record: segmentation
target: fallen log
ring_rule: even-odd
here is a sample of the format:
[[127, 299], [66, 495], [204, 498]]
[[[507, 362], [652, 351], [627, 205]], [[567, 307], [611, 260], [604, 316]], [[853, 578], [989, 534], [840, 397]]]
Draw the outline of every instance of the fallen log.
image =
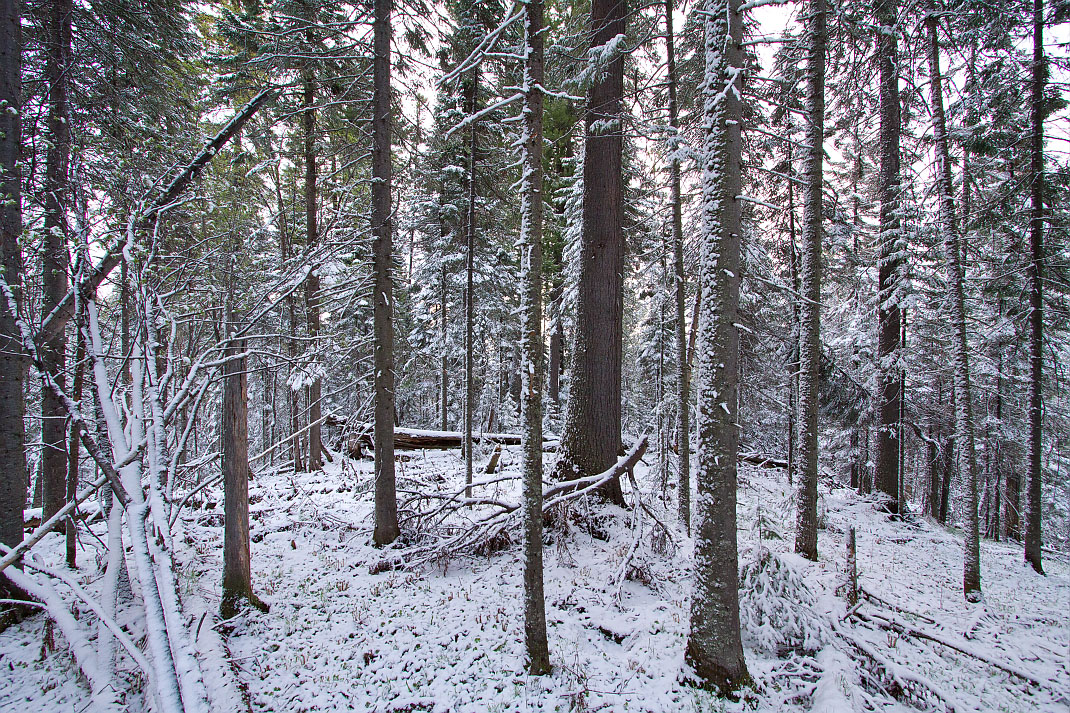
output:
[[901, 635], [922, 639], [939, 644], [959, 653], [968, 656], [1010, 675], [1020, 679], [1037, 687], [1046, 689], [1054, 693], [1053, 689], [1035, 676], [1010, 664], [998, 661], [972, 647], [966, 642], [955, 642], [931, 632], [912, 626], [892, 614], [884, 614], [855, 612], [855, 616], [881, 629]]
[[[422, 449], [443, 450], [463, 447], [464, 432], [430, 430], [396, 427], [394, 433], [394, 450], [415, 450]], [[351, 457], [362, 457], [366, 449], [373, 449], [371, 424], [362, 424], [357, 434], [347, 441], [347, 451]], [[491, 443], [501, 445], [521, 445], [521, 434], [501, 433], [473, 433], [473, 442], [478, 443]], [[557, 440], [544, 441], [543, 451], [553, 451], [557, 445]]]
[[777, 468], [786, 470], [788, 466], [788, 461], [763, 454], [755, 453], [739, 453], [737, 459], [741, 462], [764, 468]]

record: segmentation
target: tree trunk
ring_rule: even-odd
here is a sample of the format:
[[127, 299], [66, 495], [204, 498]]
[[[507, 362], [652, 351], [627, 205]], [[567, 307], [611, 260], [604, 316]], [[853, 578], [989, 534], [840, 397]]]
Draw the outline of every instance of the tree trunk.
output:
[[26, 361], [15, 323], [21, 297], [23, 262], [19, 239], [22, 230], [20, 171], [19, 165], [21, 129], [21, 58], [22, 42], [19, 0], [0, 0], [0, 105], [6, 108], [0, 112], [0, 261], [0, 268], [15, 304], [0, 295], [0, 427], [0, 542], [14, 548], [23, 540], [23, 513], [27, 496], [27, 472], [25, 455], [24, 388]]
[[741, 184], [741, 86], [729, 87], [741, 80], [743, 71], [742, 26], [738, 0], [707, 0], [704, 18], [705, 45], [704, 119], [702, 237], [700, 288], [705, 297], [705, 308], [701, 311], [697, 352], [699, 356], [697, 510], [693, 592], [685, 660], [699, 680], [726, 696], [749, 680], [742, 647], [739, 621], [736, 507], [738, 434], [737, 415], [739, 274], [741, 229], [739, 196]]
[[898, 435], [902, 418], [900, 368], [897, 362], [900, 356], [901, 320], [898, 290], [901, 283], [902, 250], [904, 246], [901, 234], [899, 213], [901, 112], [898, 83], [899, 75], [897, 41], [897, 0], [875, 0], [877, 30], [877, 57], [880, 79], [880, 167], [878, 180], [880, 205], [878, 288], [878, 343], [877, 358], [879, 413], [874, 486], [887, 496], [889, 509], [894, 513], [899, 512], [899, 452]]
[[[572, 478], [601, 473], [615, 464], [621, 445], [621, 389], [624, 244], [622, 225], [622, 136], [623, 54], [613, 58], [601, 79], [588, 90], [585, 123], [585, 150], [583, 170], [583, 209], [576, 319], [569, 396], [557, 468], [557, 477]], [[594, 47], [604, 46], [626, 31], [626, 4], [624, 0], [591, 0], [590, 30]], [[619, 480], [613, 479], [601, 490], [606, 499], [620, 505], [624, 503]]]
[[[253, 594], [251, 576], [248, 481], [249, 477], [248, 446], [248, 412], [246, 358], [242, 357], [228, 360], [223, 368], [222, 439], [222, 465], [224, 480], [224, 563], [220, 616], [226, 620], [238, 614], [244, 601], [264, 609], [259, 599]], [[227, 355], [232, 358], [246, 350], [246, 343], [241, 339], [227, 348]]]
[[549, 384], [548, 388], [550, 400], [555, 408], [560, 406], [560, 379], [562, 368], [562, 358], [563, 338], [561, 324], [559, 315], [555, 315], [551, 323], [551, 330], [549, 350], [549, 361], [548, 372]]
[[677, 384], [677, 425], [679, 448], [678, 487], [678, 520], [683, 525], [685, 532], [690, 533], [690, 411], [690, 370], [687, 358], [686, 281], [683, 258], [683, 244], [681, 166], [678, 151], [681, 138], [679, 128], [677, 90], [677, 74], [673, 22], [674, 0], [665, 0], [666, 28], [666, 44], [668, 72], [669, 116], [672, 138], [671, 186], [672, 196], [672, 241], [675, 281]]
[[1030, 282], [1030, 356], [1029, 407], [1029, 461], [1025, 521], [1025, 558], [1038, 573], [1043, 573], [1041, 516], [1042, 510], [1042, 423], [1043, 413], [1042, 390], [1043, 333], [1042, 304], [1043, 263], [1044, 257], [1043, 232], [1044, 208], [1043, 202], [1044, 170], [1043, 147], [1044, 94], [1046, 71], [1043, 43], [1043, 0], [1033, 0], [1033, 57], [1031, 99], [1031, 127], [1030, 146], [1031, 158], [1028, 183], [1031, 187], [1030, 245], [1031, 258], [1028, 271]]
[[521, 248], [521, 309], [524, 321], [521, 336], [522, 365], [521, 370], [523, 382], [521, 401], [524, 427], [521, 460], [523, 480], [524, 526], [524, 623], [528, 673], [541, 676], [550, 672], [543, 587], [542, 400], [544, 374], [542, 324], [542, 218], [543, 214], [542, 133], [543, 98], [541, 88], [544, 80], [542, 19], [543, 9], [541, 0], [531, 0], [526, 6], [526, 57], [523, 86], [526, 96], [523, 111], [523, 160]]
[[[440, 266], [440, 301], [441, 305], [440, 322], [440, 381], [439, 386], [440, 430], [448, 430], [448, 408], [449, 390], [448, 367], [448, 338], [447, 331], [448, 323], [447, 316], [448, 312], [447, 293], [447, 272], [444, 260]], [[441, 233], [444, 241], [446, 235], [445, 224], [441, 219], [441, 212], [440, 219]]]
[[[320, 469], [322, 465], [321, 421], [322, 415], [321, 401], [322, 385], [318, 370], [318, 337], [320, 329], [320, 279], [313, 269], [305, 281], [306, 318], [309, 335], [309, 347], [312, 351], [312, 368], [316, 370], [308, 389], [309, 410], [308, 451], [308, 467], [310, 471]], [[317, 172], [315, 142], [315, 125], [316, 119], [314, 79], [307, 73], [303, 81], [303, 114], [302, 118], [304, 137], [306, 243], [307, 259], [312, 260], [318, 240]]]
[[[53, 0], [48, 11], [46, 41], [46, 79], [48, 87], [48, 124], [49, 141], [46, 156], [46, 172], [44, 184], [44, 243], [42, 253], [42, 313], [49, 314], [67, 295], [67, 210], [69, 199], [70, 114], [67, 93], [71, 64], [71, 26], [72, 0]], [[66, 496], [67, 449], [66, 434], [66, 411], [62, 402], [51, 389], [44, 388], [42, 398], [42, 456], [41, 467], [43, 518], [47, 520], [65, 505]], [[65, 384], [65, 361], [66, 337], [63, 330], [58, 330], [43, 342], [41, 351], [45, 369], [62, 389]]]
[[[791, 309], [790, 346], [788, 363], [789, 405], [787, 456], [787, 482], [791, 487], [798, 467], [798, 424], [799, 388], [800, 306], [798, 299], [793, 299]], [[791, 288], [795, 292], [799, 291], [798, 257], [796, 234], [794, 187], [791, 176], [787, 182], [789, 242], [787, 247]], [[787, 156], [788, 172], [793, 172], [792, 146], [789, 140], [787, 144]], [[785, 129], [790, 131], [790, 126]]]
[[807, 67], [807, 179], [803, 213], [802, 293], [800, 340], [799, 421], [799, 485], [797, 493], [797, 514], [795, 552], [813, 561], [817, 560], [817, 498], [819, 446], [818, 441], [818, 414], [820, 355], [820, 314], [823, 220], [822, 192], [823, 182], [824, 96], [825, 70], [826, 20], [825, 0], [810, 0], [807, 22], [809, 35]]
[[[473, 413], [475, 405], [474, 362], [474, 263], [476, 219], [476, 178], [477, 122], [473, 121], [469, 128], [469, 146], [468, 199], [466, 229], [466, 274], [465, 303], [465, 372], [464, 445], [466, 485], [470, 486], [473, 476], [473, 452], [472, 443]], [[480, 70], [477, 64], [466, 87], [467, 95], [467, 109], [470, 115], [474, 115], [477, 108], [479, 74]], [[465, 497], [471, 497], [471, 488], [467, 487]]]
[[[68, 447], [68, 457], [65, 504], [69, 503], [76, 499], [79, 485], [79, 472], [80, 444], [79, 433], [77, 429], [72, 427]], [[84, 377], [85, 339], [79, 330], [76, 341], [75, 368], [74, 380], [71, 397], [76, 404], [80, 403], [82, 397]], [[73, 512], [65, 523], [66, 565], [74, 570], [77, 566], [77, 528]]]
[[373, 47], [374, 51], [373, 88], [372, 216], [374, 288], [373, 307], [374, 339], [374, 391], [375, 517], [374, 542], [378, 547], [393, 542], [400, 534], [397, 515], [393, 437], [394, 423], [394, 368], [392, 308], [393, 292], [392, 269], [391, 110], [391, 0], [374, 0]]
[[926, 453], [929, 482], [925, 513], [934, 519], [939, 519], [941, 473], [939, 456], [935, 434], [930, 432], [931, 440], [926, 443]]
[[940, 227], [944, 237], [947, 278], [950, 291], [950, 316], [953, 329], [956, 439], [964, 448], [966, 499], [964, 510], [964, 561], [963, 590], [967, 601], [978, 601], [980, 597], [979, 529], [978, 516], [978, 472], [974, 428], [969, 363], [969, 354], [965, 318], [965, 304], [960, 245], [954, 202], [952, 172], [942, 91], [942, 77], [939, 61], [940, 49], [935, 11], [931, 6], [926, 21], [929, 31], [929, 60], [934, 136], [936, 148]]

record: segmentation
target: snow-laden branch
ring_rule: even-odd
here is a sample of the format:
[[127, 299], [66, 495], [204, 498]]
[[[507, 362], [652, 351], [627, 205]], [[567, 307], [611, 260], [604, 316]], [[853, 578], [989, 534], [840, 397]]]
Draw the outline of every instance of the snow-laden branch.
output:
[[491, 49], [504, 31], [517, 20], [526, 16], [526, 6], [516, 10], [518, 3], [514, 2], [510, 8], [505, 20], [496, 28], [485, 35], [477, 47], [455, 68], [441, 78], [436, 85], [440, 87], [454, 80], [461, 74], [471, 69], [481, 61], [485, 53]]

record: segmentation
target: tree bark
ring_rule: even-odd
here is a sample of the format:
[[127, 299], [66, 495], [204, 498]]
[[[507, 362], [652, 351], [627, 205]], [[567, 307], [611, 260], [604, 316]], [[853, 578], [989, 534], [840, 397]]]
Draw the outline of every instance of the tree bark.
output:
[[[53, 0], [48, 9], [46, 40], [46, 78], [48, 89], [48, 131], [50, 139], [46, 154], [46, 172], [44, 184], [44, 243], [42, 253], [42, 313], [47, 314], [59, 305], [67, 293], [68, 285], [67, 209], [69, 201], [70, 114], [68, 104], [68, 84], [70, 75], [72, 31], [71, 26], [72, 0]], [[64, 506], [66, 495], [67, 450], [66, 443], [66, 411], [62, 402], [51, 389], [44, 388], [42, 398], [42, 456], [41, 467], [43, 518], [47, 520]], [[66, 337], [63, 330], [57, 330], [40, 345], [45, 368], [61, 389], [65, 387], [65, 363]]]
[[795, 551], [810, 560], [817, 560], [817, 496], [819, 447], [818, 440], [818, 413], [820, 358], [820, 310], [823, 230], [823, 175], [824, 103], [826, 28], [826, 0], [810, 0], [807, 22], [809, 34], [807, 68], [807, 180], [803, 213], [802, 294], [800, 336], [799, 423], [799, 485], [797, 493], [797, 517]]
[[373, 90], [372, 215], [374, 290], [373, 305], [374, 347], [374, 391], [375, 514], [374, 543], [379, 547], [393, 542], [400, 534], [397, 516], [393, 435], [395, 398], [392, 308], [393, 293], [392, 266], [392, 192], [391, 140], [392, 134], [391, 107], [391, 0], [374, 0], [373, 59]]
[[1031, 121], [1029, 182], [1031, 189], [1030, 240], [1030, 261], [1029, 265], [1030, 297], [1029, 461], [1025, 521], [1025, 558], [1038, 573], [1043, 573], [1042, 560], [1042, 434], [1043, 405], [1042, 388], [1043, 339], [1043, 262], [1044, 258], [1043, 231], [1044, 212], [1043, 105], [1047, 73], [1043, 45], [1043, 0], [1033, 0], [1033, 56], [1031, 98]]
[[550, 673], [543, 582], [542, 400], [544, 375], [542, 320], [542, 219], [543, 215], [542, 130], [543, 98], [541, 89], [544, 79], [542, 17], [542, 0], [530, 0], [526, 7], [526, 56], [523, 85], [526, 96], [523, 111], [523, 160], [521, 248], [521, 309], [524, 321], [521, 338], [522, 366], [521, 408], [524, 427], [521, 460], [523, 479], [524, 535], [524, 626], [528, 673], [535, 675]]
[[[475, 405], [474, 361], [474, 264], [476, 220], [476, 201], [477, 197], [476, 178], [477, 122], [473, 121], [469, 128], [469, 147], [468, 198], [466, 228], [466, 274], [465, 303], [465, 370], [464, 447], [466, 484], [470, 486], [473, 476], [473, 452], [472, 443], [473, 413]], [[467, 88], [467, 109], [470, 115], [474, 115], [477, 108], [479, 74], [480, 70], [478, 65], [473, 71]], [[471, 490], [469, 486], [466, 490], [466, 497], [471, 497]]]
[[[22, 40], [19, 0], [0, 0], [0, 261], [0, 267], [16, 301], [21, 300], [23, 263], [19, 238], [22, 228], [20, 170], [19, 166], [21, 130], [21, 62]], [[23, 540], [23, 513], [27, 496], [27, 472], [25, 455], [24, 382], [27, 362], [15, 322], [19, 306], [0, 297], [0, 374], [0, 542], [13, 549]]]
[[899, 216], [901, 111], [899, 93], [897, 0], [874, 0], [877, 29], [877, 58], [880, 80], [880, 166], [878, 179], [880, 206], [878, 289], [878, 343], [877, 358], [879, 413], [874, 486], [887, 496], [890, 512], [899, 512], [899, 451], [898, 436], [902, 419], [900, 370], [898, 363], [901, 344], [901, 314], [898, 291], [901, 283], [903, 241]]
[[225, 619], [235, 616], [245, 601], [265, 610], [267, 609], [253, 593], [251, 572], [248, 482], [249, 478], [248, 443], [248, 404], [246, 358], [233, 358], [246, 350], [245, 340], [239, 340], [226, 349], [227, 355], [232, 358], [223, 367], [222, 426], [222, 467], [224, 479], [224, 562], [220, 616]]
[[[583, 209], [576, 319], [569, 395], [557, 468], [558, 478], [574, 478], [603, 472], [615, 463], [621, 446], [621, 389], [624, 244], [622, 225], [622, 135], [623, 54], [611, 60], [602, 78], [588, 90], [585, 123], [585, 151], [583, 171]], [[602, 47], [626, 31], [626, 2], [622, 0], [591, 0], [590, 29], [593, 47]], [[613, 479], [601, 492], [607, 500], [624, 505], [619, 479]]]
[[681, 185], [681, 163], [678, 155], [679, 145], [682, 140], [679, 130], [677, 87], [677, 74], [673, 22], [674, 0], [665, 0], [667, 65], [668, 71], [669, 120], [672, 138], [671, 184], [672, 200], [672, 242], [675, 282], [677, 381], [677, 427], [679, 446], [678, 487], [678, 521], [683, 525], [685, 532], [690, 533], [691, 510], [690, 495], [690, 370], [687, 357], [686, 280], [683, 258], [682, 194]]
[[[309, 410], [308, 453], [308, 467], [310, 471], [320, 469], [323, 464], [322, 456], [321, 425], [322, 410], [321, 405], [322, 382], [318, 372], [318, 337], [320, 330], [320, 278], [313, 269], [305, 280], [306, 318], [309, 335], [309, 347], [313, 352], [312, 368], [316, 370], [308, 389]], [[303, 82], [303, 113], [302, 118], [304, 137], [305, 186], [306, 247], [307, 259], [312, 260], [318, 240], [317, 165], [316, 161], [315, 138], [316, 111], [315, 106], [315, 82], [310, 73], [306, 73]]]
[[726, 696], [749, 680], [742, 647], [739, 622], [736, 508], [738, 432], [737, 413], [739, 272], [741, 229], [739, 196], [741, 185], [740, 84], [743, 72], [742, 27], [738, 0], [707, 0], [704, 18], [705, 56], [702, 235], [703, 239], [700, 280], [705, 305], [700, 317], [698, 348], [700, 379], [698, 389], [698, 490], [693, 592], [685, 659], [700, 682]]
[[[65, 504], [72, 502], [77, 496], [79, 485], [80, 440], [77, 428], [71, 428], [68, 448], [68, 459]], [[71, 395], [72, 400], [77, 404], [81, 401], [83, 391], [84, 373], [84, 362], [86, 355], [84, 335], [79, 331], [76, 341], [75, 363], [74, 367], [75, 372]], [[65, 521], [66, 565], [74, 570], [77, 566], [77, 528], [73, 512]]]
[[942, 89], [942, 77], [939, 60], [940, 48], [935, 6], [931, 6], [926, 21], [929, 32], [929, 62], [934, 134], [936, 149], [940, 228], [944, 238], [947, 279], [950, 290], [950, 316], [953, 329], [956, 439], [964, 448], [966, 495], [965, 505], [963, 590], [967, 601], [978, 601], [980, 597], [979, 529], [978, 516], [978, 474], [969, 365], [969, 354], [965, 318], [965, 303], [959, 232], [954, 203], [952, 172]]

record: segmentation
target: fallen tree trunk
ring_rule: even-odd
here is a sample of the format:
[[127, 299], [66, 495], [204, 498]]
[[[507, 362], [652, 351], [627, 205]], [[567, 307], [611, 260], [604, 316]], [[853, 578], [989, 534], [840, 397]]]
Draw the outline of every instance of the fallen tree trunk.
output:
[[[399, 427], [395, 429], [394, 444], [395, 450], [444, 449], [460, 448], [463, 444], [464, 434], [458, 431], [444, 431], [415, 429]], [[372, 449], [370, 424], [362, 424], [358, 434], [349, 439], [346, 445], [350, 457], [362, 457], [365, 449]], [[502, 433], [473, 433], [473, 441], [477, 443], [490, 443], [504, 445], [520, 445], [522, 437], [518, 434]], [[556, 450], [557, 440], [543, 442], [543, 450], [550, 451]]]
[[[422, 449], [443, 450], [463, 447], [464, 433], [457, 431], [445, 431], [417, 429], [398, 427], [395, 431], [395, 450], [415, 450]], [[346, 445], [348, 453], [351, 457], [363, 457], [365, 450], [372, 448], [370, 424], [362, 424], [357, 435], [350, 438]], [[738, 457], [739, 461], [760, 467], [787, 469], [787, 461], [775, 457], [757, 453], [740, 453]], [[504, 433], [473, 433], [473, 441], [479, 443], [489, 443], [501, 445], [520, 445], [522, 437], [518, 434]], [[543, 450], [549, 452], [556, 451], [558, 440], [548, 440], [543, 443]], [[338, 421], [328, 417], [327, 422], [337, 426]]]
[[763, 454], [755, 453], [739, 453], [738, 458], [739, 462], [747, 463], [753, 465], [764, 468], [777, 468], [786, 470], [788, 466], [788, 461]]

